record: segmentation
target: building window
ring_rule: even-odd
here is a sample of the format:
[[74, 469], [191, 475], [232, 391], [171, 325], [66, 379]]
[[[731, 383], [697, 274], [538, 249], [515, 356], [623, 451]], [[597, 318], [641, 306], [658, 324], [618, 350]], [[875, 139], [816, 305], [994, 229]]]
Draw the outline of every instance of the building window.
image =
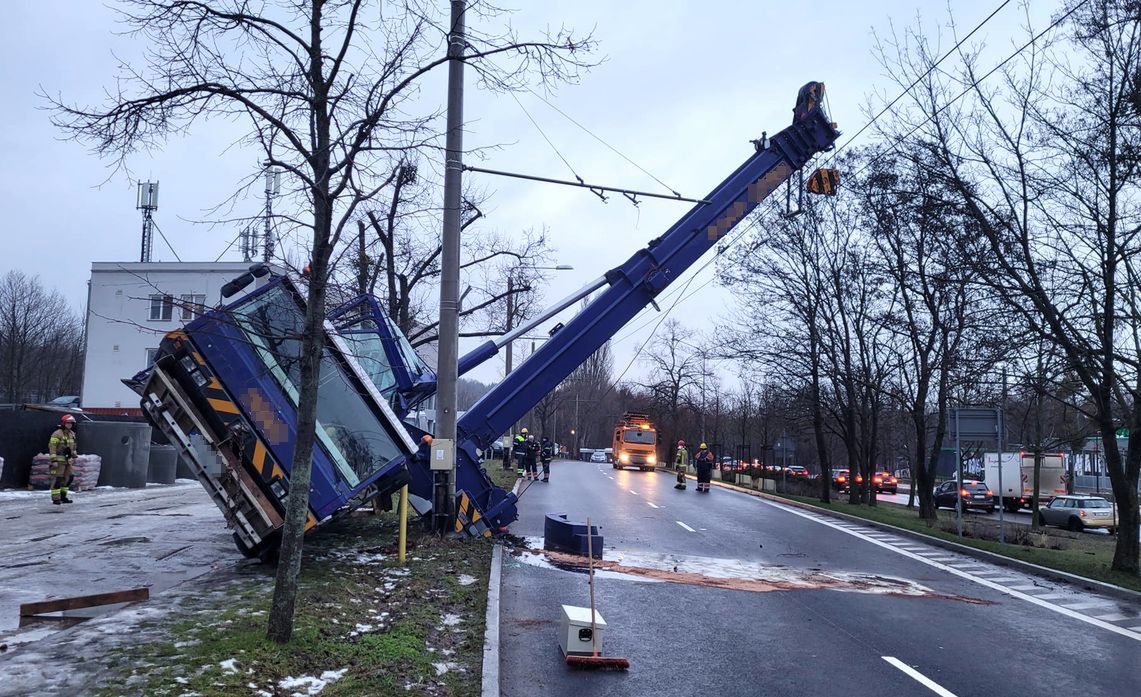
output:
[[149, 319], [152, 321], [171, 321], [173, 314], [173, 298], [169, 295], [156, 295], [150, 295], [150, 308]]
[[146, 351], [146, 363], [144, 368], [150, 368], [154, 363], [158, 355], [159, 349], [157, 348], [147, 348]]
[[185, 294], [180, 296], [181, 315], [180, 319], [183, 321], [189, 321], [201, 316], [204, 312], [205, 294]]

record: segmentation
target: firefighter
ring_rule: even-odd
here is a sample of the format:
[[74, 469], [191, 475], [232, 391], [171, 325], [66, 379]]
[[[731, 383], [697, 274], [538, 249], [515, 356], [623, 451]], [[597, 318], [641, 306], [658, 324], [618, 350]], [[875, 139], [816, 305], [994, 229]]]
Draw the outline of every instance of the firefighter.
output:
[[523, 477], [525, 473], [524, 466], [524, 456], [526, 445], [526, 437], [528, 432], [527, 428], [523, 428], [520, 433], [514, 436], [512, 448], [512, 454], [516, 462], [517, 472], [517, 476]]
[[714, 455], [708, 448], [707, 444], [702, 442], [694, 458], [697, 472], [697, 491], [708, 493], [710, 490], [710, 485], [714, 461]]
[[550, 465], [554, 452], [554, 447], [549, 437], [544, 436], [541, 443], [540, 457], [541, 459], [543, 476], [542, 481], [549, 482], [550, 470]]
[[527, 480], [538, 480], [537, 469], [537, 464], [541, 451], [541, 447], [535, 439], [534, 435], [528, 435], [524, 447], [524, 464]]
[[682, 439], [677, 442], [677, 453], [675, 459], [675, 467], [677, 474], [677, 482], [674, 489], [684, 490], [687, 488], [686, 483], [686, 474], [688, 467], [688, 452]]
[[50, 437], [48, 449], [51, 460], [50, 474], [51, 478], [51, 490], [52, 504], [57, 505], [74, 502], [68, 496], [68, 488], [72, 478], [72, 470], [78, 451], [77, 440], [75, 430], [75, 418], [70, 414], [64, 414], [60, 422], [60, 428], [54, 431]]

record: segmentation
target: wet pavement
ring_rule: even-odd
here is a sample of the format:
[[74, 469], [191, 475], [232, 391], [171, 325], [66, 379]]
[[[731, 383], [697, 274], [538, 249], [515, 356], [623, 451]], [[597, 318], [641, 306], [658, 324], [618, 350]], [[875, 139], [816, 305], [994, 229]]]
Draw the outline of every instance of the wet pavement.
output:
[[[0, 655], [0, 694], [78, 694], [73, 687], [85, 684], [83, 672], [74, 666], [60, 672], [60, 663], [131, 640], [136, 623], [168, 613], [177, 605], [180, 584], [213, 572], [219, 580], [244, 560], [237, 553], [221, 514], [197, 481], [181, 481], [173, 486], [149, 486], [144, 489], [106, 489], [73, 493], [75, 504], [53, 507], [47, 492], [0, 491], [0, 644], [7, 647]], [[53, 619], [37, 620], [20, 627], [19, 604], [56, 598], [127, 590], [148, 587], [151, 601], [125, 607], [118, 605], [71, 611]]]
[[[505, 556], [501, 603], [501, 667], [503, 695], [690, 695], [695, 694], [932, 695], [927, 679], [953, 695], [1125, 694], [1141, 690], [1141, 604], [1103, 597], [859, 525], [718, 488], [707, 494], [674, 490], [670, 474], [617, 470], [591, 463], [556, 461], [550, 484], [536, 483], [522, 493], [514, 534], [541, 539], [544, 514], [558, 511], [580, 521], [590, 514], [605, 536], [605, 574], [596, 580], [597, 608], [608, 624], [603, 654], [629, 658], [629, 673], [574, 673], [564, 666], [556, 641], [561, 604], [588, 606], [587, 577], [564, 560], [532, 552]], [[866, 587], [875, 578], [888, 592]]]

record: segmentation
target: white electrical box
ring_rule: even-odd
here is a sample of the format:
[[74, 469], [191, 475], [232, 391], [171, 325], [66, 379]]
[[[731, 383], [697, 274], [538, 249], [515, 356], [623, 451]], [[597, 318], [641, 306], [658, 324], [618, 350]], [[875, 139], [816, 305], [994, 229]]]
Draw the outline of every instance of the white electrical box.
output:
[[430, 470], [451, 470], [455, 462], [454, 441], [449, 439], [440, 439], [438, 438], [433, 440], [430, 451]]
[[[590, 655], [594, 652], [595, 644], [591, 634], [591, 608], [562, 605], [562, 613], [559, 638], [560, 648], [564, 655]], [[606, 624], [601, 615], [595, 610], [594, 618], [597, 649], [601, 656], [603, 653], [603, 637]]]

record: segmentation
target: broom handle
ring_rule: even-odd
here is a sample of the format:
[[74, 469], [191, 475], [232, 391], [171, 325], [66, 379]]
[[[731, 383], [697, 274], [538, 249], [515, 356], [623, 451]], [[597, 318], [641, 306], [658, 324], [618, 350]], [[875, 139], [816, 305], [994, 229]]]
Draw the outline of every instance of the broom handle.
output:
[[594, 592], [593, 569], [592, 534], [591, 518], [587, 517], [588, 551], [588, 582], [590, 594], [591, 624], [591, 630], [593, 654], [596, 658], [598, 656], [596, 626], [595, 619], [595, 603]]

